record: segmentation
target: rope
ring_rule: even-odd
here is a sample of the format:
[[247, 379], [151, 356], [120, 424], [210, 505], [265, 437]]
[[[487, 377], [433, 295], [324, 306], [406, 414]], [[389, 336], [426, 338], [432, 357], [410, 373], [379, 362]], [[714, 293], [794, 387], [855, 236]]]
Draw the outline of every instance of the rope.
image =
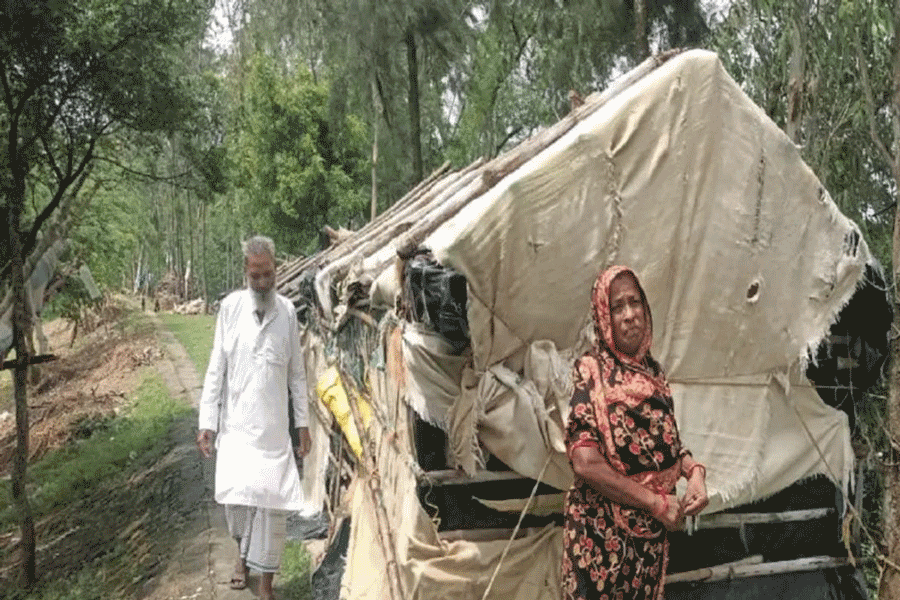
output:
[[528, 511], [535, 496], [544, 474], [551, 460], [552, 454], [548, 453], [547, 458], [538, 476], [534, 486], [524, 508], [520, 514], [518, 521], [501, 555], [497, 565], [486, 588], [481, 600], [486, 600], [491, 590], [495, 580], [511, 546], [517, 535], [523, 520]]

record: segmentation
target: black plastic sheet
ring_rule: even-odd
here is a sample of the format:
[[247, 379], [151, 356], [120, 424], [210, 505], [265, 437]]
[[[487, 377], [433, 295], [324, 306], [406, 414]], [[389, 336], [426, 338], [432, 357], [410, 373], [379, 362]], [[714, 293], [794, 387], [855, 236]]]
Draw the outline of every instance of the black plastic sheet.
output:
[[453, 269], [442, 265], [435, 260], [427, 250], [421, 250], [406, 262], [404, 273], [404, 303], [408, 311], [408, 317], [412, 320], [428, 325], [450, 343], [455, 353], [461, 353], [470, 343], [470, 336], [466, 310], [467, 300], [467, 284], [464, 276]]

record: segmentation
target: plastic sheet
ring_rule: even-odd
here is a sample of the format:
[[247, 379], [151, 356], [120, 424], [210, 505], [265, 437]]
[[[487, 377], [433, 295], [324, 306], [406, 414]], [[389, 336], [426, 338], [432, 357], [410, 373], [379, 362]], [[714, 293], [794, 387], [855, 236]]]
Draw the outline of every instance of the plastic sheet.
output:
[[422, 250], [408, 261], [404, 270], [404, 299], [411, 319], [430, 326], [450, 343], [455, 353], [461, 353], [470, 343], [467, 310], [467, 293], [465, 277], [453, 269], [439, 264], [427, 250]]

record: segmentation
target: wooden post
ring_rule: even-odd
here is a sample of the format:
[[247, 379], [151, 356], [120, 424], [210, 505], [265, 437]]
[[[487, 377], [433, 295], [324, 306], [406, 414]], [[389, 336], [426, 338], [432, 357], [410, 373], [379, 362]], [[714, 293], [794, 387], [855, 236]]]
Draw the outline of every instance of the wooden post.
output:
[[817, 556], [777, 562], [762, 563], [755, 559], [667, 575], [665, 579], [666, 584], [690, 582], [712, 582], [789, 573], [816, 571], [824, 569], [844, 567], [850, 564], [848, 558], [825, 556]]
[[13, 371], [17, 445], [13, 461], [12, 484], [12, 498], [18, 512], [21, 529], [22, 569], [21, 574], [23, 587], [30, 590], [36, 582], [36, 550], [34, 522], [26, 489], [26, 478], [29, 438], [29, 427], [27, 397], [27, 378], [29, 359], [27, 339], [30, 335], [30, 317], [28, 313], [25, 284], [23, 247], [20, 229], [22, 208], [25, 190], [24, 173], [15, 172], [15, 189], [8, 202], [8, 229], [11, 251], [11, 285], [14, 296], [12, 320], [17, 363]]

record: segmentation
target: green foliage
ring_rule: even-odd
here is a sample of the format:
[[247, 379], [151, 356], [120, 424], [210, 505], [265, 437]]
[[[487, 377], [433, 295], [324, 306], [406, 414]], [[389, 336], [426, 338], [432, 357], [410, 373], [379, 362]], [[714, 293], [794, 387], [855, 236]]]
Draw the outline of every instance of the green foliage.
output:
[[172, 332], [185, 349], [197, 371], [202, 376], [206, 371], [212, 349], [216, 319], [215, 315], [184, 315], [167, 313], [158, 315], [168, 330]]
[[[568, 91], [575, 90], [585, 95], [601, 90], [617, 75], [636, 64], [634, 56], [634, 16], [631, 3], [618, 0], [590, 1], [578, 0], [560, 5], [552, 0], [490, 3], [486, 8], [487, 12], [476, 26], [480, 31], [476, 46], [465, 59], [466, 68], [452, 92], [459, 116], [455, 133], [449, 136], [444, 151], [454, 162], [465, 164], [481, 156], [494, 156], [569, 113]], [[648, 2], [648, 24], [651, 47], [658, 51], [700, 44], [709, 31], [697, 2]]]
[[283, 596], [292, 600], [312, 600], [311, 574], [312, 568], [311, 557], [302, 541], [294, 540], [289, 540], [286, 544], [278, 579], [278, 586]]
[[270, 233], [280, 249], [290, 253], [309, 252], [317, 246], [319, 229], [326, 224], [360, 224], [365, 213], [366, 199], [363, 191], [367, 175], [366, 142], [365, 131], [359, 120], [348, 115], [339, 123], [330, 123], [328, 117], [328, 91], [324, 84], [315, 82], [308, 71], [301, 69], [290, 75], [280, 72], [272, 60], [258, 53], [253, 59], [245, 84], [243, 104], [237, 107], [236, 130], [230, 151], [236, 172], [235, 185], [247, 194], [247, 207], [253, 229]]
[[84, 310], [92, 306], [97, 306], [102, 299], [93, 300], [84, 284], [77, 275], [70, 275], [65, 277], [65, 282], [57, 295], [46, 306], [44, 312], [49, 318], [58, 317], [64, 318], [71, 322], [80, 322]]
[[[79, 194], [98, 157], [117, 163], [130, 135], [187, 129], [198, 109], [198, 94], [193, 80], [185, 74], [185, 47], [191, 48], [202, 35], [204, 21], [210, 7], [208, 0], [142, 0], [135, 2], [92, 0], [71, 3], [54, 0], [13, 0], [0, 6], [0, 75], [5, 86], [0, 109], [0, 172], [5, 183], [0, 190], [0, 217], [6, 227], [8, 210], [25, 208], [25, 226], [15, 219], [15, 227], [22, 230], [26, 255], [36, 246], [39, 232], [57, 216], [57, 225], [66, 233], [68, 216], [78, 202], [92, 196]], [[9, 244], [0, 245], [0, 281], [8, 277]], [[6, 239], [12, 239], [14, 233], [8, 230]]]

